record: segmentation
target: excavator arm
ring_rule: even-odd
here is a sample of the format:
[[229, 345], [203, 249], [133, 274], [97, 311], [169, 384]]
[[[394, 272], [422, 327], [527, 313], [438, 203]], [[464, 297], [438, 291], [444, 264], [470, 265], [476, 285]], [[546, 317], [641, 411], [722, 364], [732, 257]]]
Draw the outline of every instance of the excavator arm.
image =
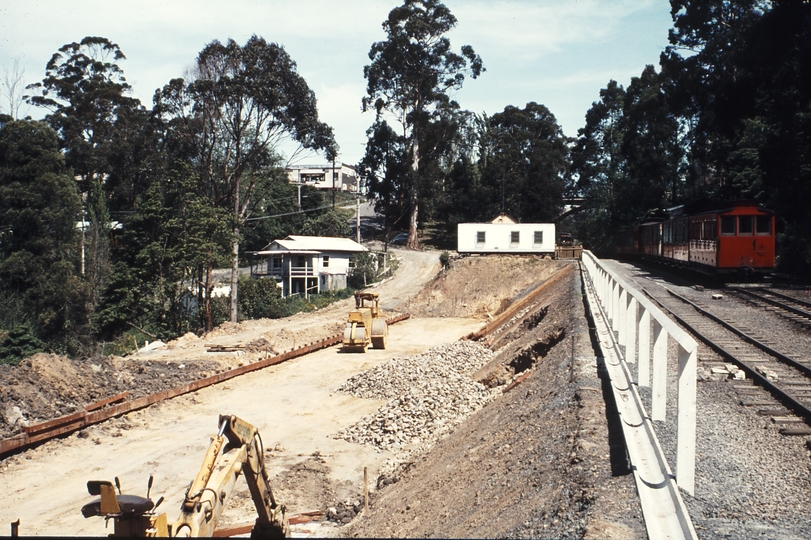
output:
[[272, 492], [263, 460], [263, 447], [257, 428], [233, 415], [220, 415], [218, 433], [212, 440], [197, 476], [186, 491], [180, 515], [175, 522], [168, 524], [165, 513], [156, 514], [155, 510], [163, 500], [163, 496], [155, 504], [148, 496], [154, 479], [150, 477], [146, 497], [121, 494], [120, 483], [116, 477], [117, 496], [112, 483], [108, 481], [88, 481], [88, 493], [100, 496], [82, 507], [84, 517], [100, 516], [114, 520], [115, 526], [114, 536], [135, 537], [173, 536], [178, 537], [212, 537], [224, 508], [240, 475], [244, 474], [258, 515], [251, 534], [252, 538], [284, 538], [290, 535], [289, 523], [285, 515], [285, 507], [276, 501]]
[[289, 527], [285, 514], [285, 508], [275, 500], [268, 479], [262, 456], [263, 449], [257, 428], [233, 415], [220, 415], [218, 435], [212, 440], [196, 478], [187, 490], [179, 518], [171, 525], [172, 536], [212, 536], [227, 501], [240, 474], [244, 474], [258, 515], [251, 537], [282, 538], [289, 536]]

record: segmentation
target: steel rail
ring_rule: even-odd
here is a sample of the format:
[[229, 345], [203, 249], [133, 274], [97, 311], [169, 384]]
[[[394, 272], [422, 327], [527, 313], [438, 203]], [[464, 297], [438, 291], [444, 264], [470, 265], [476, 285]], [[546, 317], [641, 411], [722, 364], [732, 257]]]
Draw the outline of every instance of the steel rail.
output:
[[[259, 370], [341, 343], [343, 338], [341, 333], [250, 364], [245, 365], [150, 395], [127, 401], [128, 391], [85, 406], [84, 410], [23, 428], [23, 433], [0, 440], [0, 457], [55, 438], [66, 435], [92, 425], [100, 423], [109, 419], [142, 409], [162, 401], [190, 393], [234, 378], [251, 372]], [[387, 324], [394, 324], [409, 318], [410, 314], [406, 313], [387, 319]]]
[[793, 297], [789, 295], [776, 291], [772, 289], [768, 289], [767, 293], [779, 297], [806, 307], [811, 308], [811, 302]]
[[[683, 325], [712, 349], [722, 356], [740, 367], [754, 380], [769, 391], [788, 408], [800, 415], [811, 421], [811, 409], [791, 393], [773, 382], [752, 366], [708, 337], [688, 321], [661, 302], [658, 303]], [[669, 294], [694, 308], [701, 314], [714, 321], [764, 352], [797, 369], [807, 376], [811, 377], [811, 368], [775, 350], [747, 334], [668, 288], [663, 286]], [[645, 290], [646, 294], [656, 299], [649, 291]]]
[[633, 472], [649, 538], [686, 539], [697, 539], [697, 535], [673, 474], [670, 470], [653, 428], [624, 359], [621, 349], [614, 337], [608, 318], [594, 291], [594, 286], [584, 269], [582, 275], [590, 314], [593, 320], [604, 362], [609, 375]]
[[[789, 312], [806, 318], [811, 320], [811, 312], [805, 310], [765, 296], [755, 293], [743, 288], [733, 288], [732, 290], [737, 293], [747, 295], [782, 309]], [[795, 299], [787, 295], [780, 294], [770, 290], [767, 293], [798, 304], [801, 305], [805, 305], [806, 303], [800, 300]]]

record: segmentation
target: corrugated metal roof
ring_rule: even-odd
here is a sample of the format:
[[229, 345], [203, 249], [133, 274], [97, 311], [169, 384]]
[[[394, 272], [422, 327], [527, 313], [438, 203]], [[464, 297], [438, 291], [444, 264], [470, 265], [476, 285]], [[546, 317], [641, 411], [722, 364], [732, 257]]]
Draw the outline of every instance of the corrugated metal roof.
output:
[[271, 250], [278, 251], [302, 252], [306, 251], [313, 252], [337, 251], [342, 252], [357, 252], [368, 251], [365, 247], [350, 239], [345, 238], [290, 235], [282, 240], [275, 240], [270, 244], [264, 247], [261, 251], [267, 251]]

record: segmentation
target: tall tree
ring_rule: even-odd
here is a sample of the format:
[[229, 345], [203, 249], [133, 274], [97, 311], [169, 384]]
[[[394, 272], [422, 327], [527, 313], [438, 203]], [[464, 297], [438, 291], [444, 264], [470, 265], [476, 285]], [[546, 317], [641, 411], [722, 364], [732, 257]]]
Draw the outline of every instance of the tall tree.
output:
[[276, 177], [272, 171], [282, 164], [276, 150], [281, 140], [292, 139], [300, 143], [303, 148], [326, 151], [330, 160], [338, 152], [331, 128], [318, 120], [315, 96], [296, 69], [296, 64], [282, 47], [253, 35], [243, 47], [231, 40], [224, 44], [216, 40], [206, 46], [198, 56], [194, 72], [190, 80], [175, 79], [155, 95], [157, 111], [171, 121], [190, 152], [204, 191], [216, 207], [229, 209], [231, 221], [231, 275], [230, 320], [235, 323], [238, 319], [238, 278], [240, 233], [245, 220], [249, 218], [256, 204], [264, 198]]
[[[125, 167], [139, 156], [133, 149], [135, 132], [142, 131], [136, 125], [146, 123], [147, 116], [138, 99], [129, 96], [131, 90], [118, 63], [127, 58], [118, 45], [103, 37], [87, 36], [80, 41], [63, 45], [48, 61], [44, 80], [26, 87], [36, 92], [26, 97], [28, 103], [50, 110], [45, 120], [58, 132], [67, 164], [76, 176], [87, 207], [82, 220], [85, 246], [82, 252], [82, 270], [94, 291], [102, 290], [110, 268], [110, 254], [107, 239], [111, 229], [109, 206], [112, 192], [120, 191], [120, 186], [133, 183], [121, 175], [134, 174]], [[132, 210], [130, 204], [120, 210]], [[121, 194], [112, 199], [121, 200]]]
[[86, 300], [88, 291], [78, 276], [78, 238], [76, 220], [81, 208], [81, 203], [75, 182], [69, 174], [58, 146], [56, 133], [43, 122], [11, 121], [0, 127], [0, 248], [0, 287], [6, 295], [22, 299], [23, 311], [39, 338], [49, 343], [54, 349], [74, 353], [81, 345], [81, 339], [88, 337]]
[[615, 226], [612, 219], [617, 185], [621, 183], [626, 166], [622, 148], [625, 131], [623, 111], [625, 100], [625, 89], [612, 79], [606, 87], [600, 91], [600, 101], [594, 102], [586, 114], [586, 125], [580, 129], [572, 151], [571, 164], [571, 173], [573, 177], [572, 194], [583, 198], [583, 205], [579, 223], [578, 237], [586, 241], [590, 248], [599, 253], [608, 253], [612, 243], [611, 232]]
[[664, 75], [673, 82], [668, 91], [668, 98], [674, 111], [683, 119], [688, 163], [686, 178], [694, 197], [715, 196], [729, 182], [728, 169], [723, 162], [734, 149], [738, 120], [743, 110], [751, 110], [751, 92], [740, 92], [741, 65], [734, 58], [744, 45], [748, 32], [761, 18], [772, 2], [761, 0], [671, 0], [671, 13], [674, 25], [669, 34], [670, 44], [662, 55], [660, 61]]
[[93, 182], [103, 182], [111, 169], [110, 159], [120, 119], [141, 106], [137, 99], [128, 96], [131, 90], [118, 63], [126, 58], [118, 45], [103, 37], [88, 36], [77, 42], [64, 45], [52, 57], [46, 66], [46, 75], [42, 82], [31, 84], [27, 88], [38, 93], [25, 97], [29, 103], [49, 110], [46, 120], [59, 134], [65, 152], [67, 165], [81, 178], [81, 192], [90, 192]]
[[622, 182], [617, 186], [615, 212], [619, 224], [629, 225], [635, 223], [645, 215], [649, 209], [675, 205], [679, 202], [682, 189], [679, 174], [682, 152], [679, 142], [679, 123], [671, 109], [663, 86], [662, 77], [653, 66], [647, 65], [639, 77], [633, 77], [625, 95], [623, 110], [624, 132], [620, 149], [622, 153], [625, 166]]
[[406, 143], [404, 137], [397, 134], [385, 120], [379, 118], [367, 131], [367, 141], [365, 154], [359, 165], [359, 176], [365, 180], [368, 195], [374, 198], [376, 211], [384, 216], [384, 226], [387, 238], [390, 230], [399, 227], [405, 214], [405, 179], [408, 173], [408, 162], [406, 154]]
[[511, 105], [490, 118], [488, 131], [486, 135], [486, 164], [482, 169], [482, 181], [490, 190], [489, 210], [490, 216], [502, 211], [522, 221], [554, 221], [561, 209], [565, 175], [568, 168], [568, 153], [567, 140], [554, 116], [545, 106], [530, 101], [523, 109]]
[[458, 110], [458, 105], [447, 95], [450, 90], [461, 88], [467, 74], [476, 79], [484, 70], [482, 60], [469, 45], [462, 46], [460, 55], [452, 51], [450, 41], [445, 35], [456, 25], [457, 19], [444, 4], [436, 0], [405, 0], [404, 5], [392, 9], [383, 25], [388, 39], [373, 44], [369, 52], [370, 64], [364, 67], [364, 75], [367, 80], [367, 94], [361, 102], [364, 111], [374, 108], [378, 121], [384, 112], [392, 113], [402, 126], [405, 140], [409, 150], [409, 171], [407, 189], [409, 207], [409, 234], [407, 247], [415, 248], [419, 246], [417, 231], [422, 189], [421, 163], [426, 153], [430, 152], [428, 136], [431, 124], [442, 118], [442, 110]]

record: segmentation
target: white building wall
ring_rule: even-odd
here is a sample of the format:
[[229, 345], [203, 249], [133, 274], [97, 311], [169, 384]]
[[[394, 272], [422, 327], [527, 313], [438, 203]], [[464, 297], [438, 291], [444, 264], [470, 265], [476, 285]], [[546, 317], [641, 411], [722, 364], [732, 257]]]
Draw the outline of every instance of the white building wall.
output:
[[[461, 253], [555, 253], [555, 225], [551, 223], [522, 223], [518, 224], [502, 223], [459, 223], [457, 230], [457, 251]], [[540, 233], [541, 241], [535, 242], [536, 232]], [[518, 242], [513, 242], [513, 235], [518, 232]], [[484, 242], [480, 242], [480, 233], [484, 233]]]

